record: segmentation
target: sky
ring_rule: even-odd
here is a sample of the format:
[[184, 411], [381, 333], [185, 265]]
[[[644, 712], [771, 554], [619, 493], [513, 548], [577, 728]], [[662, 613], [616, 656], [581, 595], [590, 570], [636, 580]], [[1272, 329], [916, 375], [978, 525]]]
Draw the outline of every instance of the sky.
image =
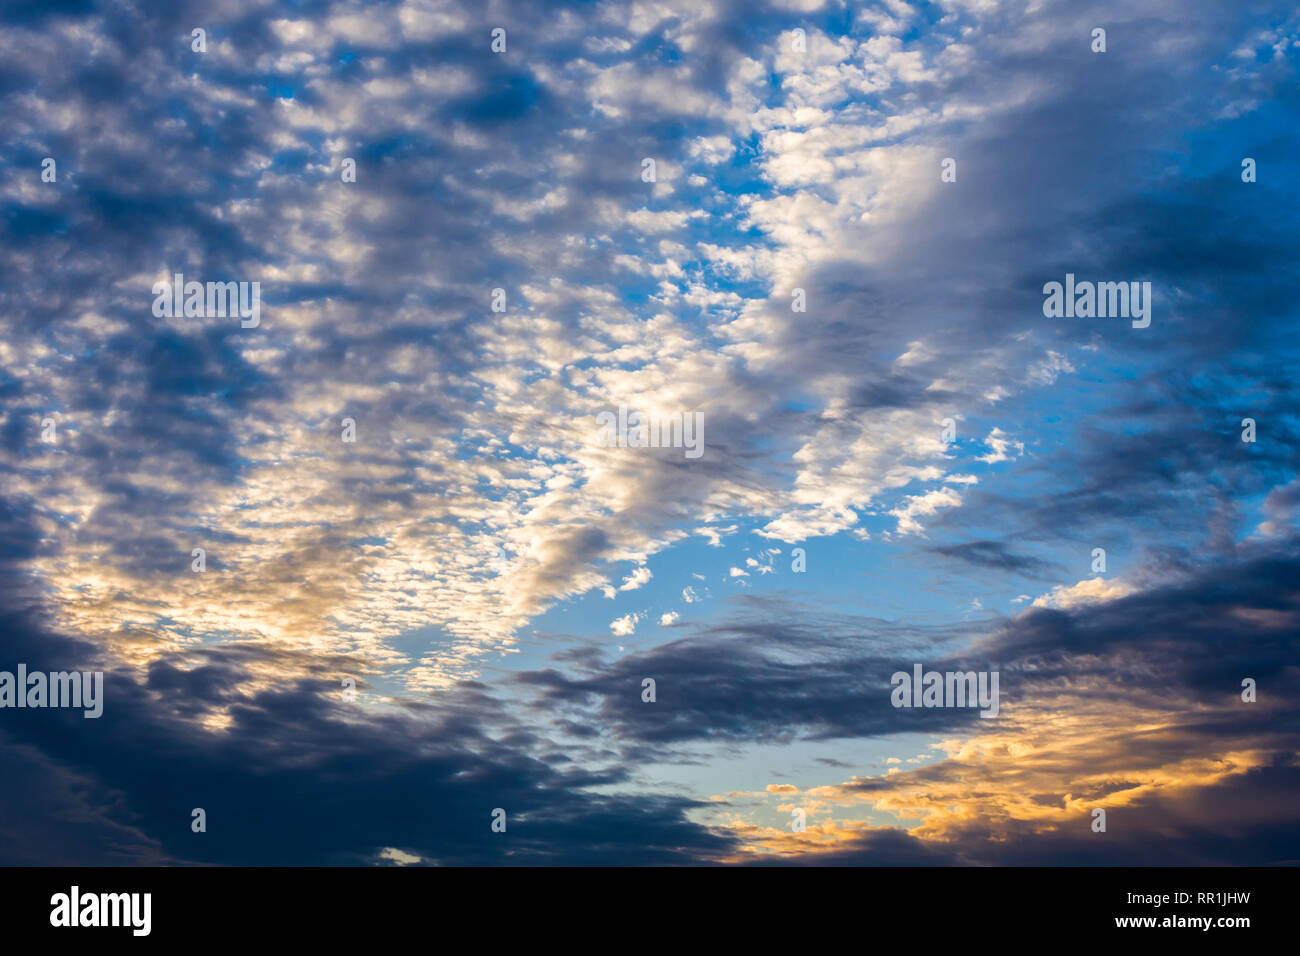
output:
[[[103, 712], [0, 705], [0, 863], [83, 865], [1251, 865], [1300, 863], [1300, 313], [1299, 309], [1300, 13], [1288, 2], [821, 1], [547, 2], [50, 1], [0, 14], [0, 671], [103, 672]], [[963, 705], [896, 707], [894, 674], [997, 674], [997, 715]], [[178, 273], [188, 282], [258, 283], [259, 313], [170, 315], [155, 300]], [[1048, 284], [1071, 281], [1147, 288], [1146, 316], [1049, 314]], [[619, 447], [598, 422], [618, 409], [699, 422], [699, 447]]]

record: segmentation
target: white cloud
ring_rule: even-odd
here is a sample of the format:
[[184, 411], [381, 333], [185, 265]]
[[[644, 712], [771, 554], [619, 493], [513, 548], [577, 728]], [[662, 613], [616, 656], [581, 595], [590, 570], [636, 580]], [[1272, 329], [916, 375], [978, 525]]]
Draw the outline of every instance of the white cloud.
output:
[[962, 497], [955, 489], [944, 487], [924, 494], [906, 497], [901, 506], [888, 512], [899, 518], [897, 530], [898, 534], [915, 534], [924, 532], [924, 527], [916, 520], [917, 516], [925, 516], [934, 514], [941, 508], [962, 506]]
[[636, 625], [641, 619], [641, 614], [633, 612], [616, 619], [610, 623], [609, 627], [612, 633], [616, 636], [628, 636], [634, 634]]
[[1091, 603], [1105, 602], [1122, 598], [1134, 592], [1135, 588], [1118, 579], [1108, 579], [1096, 577], [1082, 580], [1073, 585], [1062, 585], [1054, 587], [1048, 594], [1040, 596], [1032, 602], [1032, 606], [1059, 609], [1069, 609]]
[[632, 571], [624, 580], [622, 584], [619, 588], [620, 591], [631, 591], [639, 588], [652, 579], [652, 574], [649, 568], [645, 566], [640, 566]]

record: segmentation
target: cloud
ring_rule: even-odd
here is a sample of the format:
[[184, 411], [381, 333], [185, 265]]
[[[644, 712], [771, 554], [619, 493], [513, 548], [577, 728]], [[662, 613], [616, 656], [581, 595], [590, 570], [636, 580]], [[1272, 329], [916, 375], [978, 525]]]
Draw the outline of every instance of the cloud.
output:
[[633, 634], [635, 631], [636, 624], [640, 621], [641, 617], [640, 613], [633, 612], [616, 619], [611, 622], [609, 626], [612, 633], [617, 636], [627, 636]]
[[1082, 580], [1073, 585], [1057, 585], [1050, 592], [1035, 599], [1032, 606], [1062, 609], [1068, 609], [1092, 602], [1109, 601], [1124, 597], [1133, 592], [1134, 588], [1120, 580], [1097, 577]]
[[[1236, 817], [1208, 809], [1231, 805], [1246, 788], [1258, 786], [1268, 795], [1244, 827], [1250, 858], [1260, 863], [1293, 858], [1298, 836], [1290, 803], [1283, 796], [1296, 767], [1288, 713], [1300, 672], [1293, 666], [1295, 622], [1300, 619], [1294, 588], [1284, 586], [1300, 569], [1291, 547], [1254, 553], [1169, 584], [1117, 598], [1030, 610], [995, 627], [964, 650], [954, 634], [947, 643], [882, 622], [848, 621], [791, 607], [772, 623], [774, 606], [767, 600], [763, 619], [738, 620], [617, 661], [579, 680], [552, 679], [547, 699], [589, 698], [602, 722], [646, 748], [672, 751], [691, 740], [786, 741], [934, 734], [943, 756], [913, 769], [805, 790], [859, 820], [864, 813], [925, 822], [904, 843], [937, 863], [1045, 860], [1052, 846], [1080, 861], [1136, 862], [1139, 844], [1161, 861], [1229, 861]], [[916, 660], [935, 670], [999, 670], [1002, 706], [998, 719], [982, 722], [963, 709], [897, 710], [889, 705], [889, 672]], [[733, 859], [815, 856], [828, 859], [855, 842], [869, 849], [875, 839], [859, 825], [835, 822], [808, 843], [785, 831], [733, 829], [746, 848]], [[1093, 806], [1147, 820], [1166, 806], [1179, 806], [1175, 827], [1127, 831], [1123, 846], [1086, 843]], [[620, 690], [641, 674], [656, 674], [663, 706], [647, 719]], [[1250, 676], [1271, 690], [1268, 704], [1242, 701], [1241, 678]], [[1008, 833], [1014, 845], [993, 851], [986, 845], [991, 833]], [[972, 791], [982, 794], [978, 814], [966, 799]]]
[[923, 526], [916, 520], [916, 516], [932, 515], [941, 508], [950, 507], [960, 507], [962, 503], [961, 495], [951, 488], [946, 487], [906, 498], [901, 506], [889, 512], [898, 517], [898, 534], [918, 534], [924, 531]]
[[[1059, 2], [949, 5], [938, 19], [894, 1], [846, 19], [818, 0], [600, 5], [579, 16], [523, 0], [503, 5], [511, 53], [495, 56], [473, 4], [414, 1], [272, 8], [228, 2], [209, 11], [209, 53], [190, 50], [188, 11], [68, 4], [0, 14], [8, 149], [0, 160], [0, 601], [17, 653], [106, 668], [116, 703], [92, 732], [32, 714], [5, 724], [5, 778], [32, 782], [4, 798], [14, 862], [507, 863], [485, 824], [493, 806], [511, 813], [510, 862], [655, 863], [756, 859], [901, 862], [1278, 860], [1294, 842], [1288, 733], [1299, 429], [1295, 414], [1295, 215], [1294, 11], [1281, 5], [1151, 3], [1132, 13]], [[767, 818], [711, 818], [699, 774], [671, 793], [627, 755], [693, 768], [759, 744], [800, 766], [860, 770], [856, 755], [803, 748], [920, 732], [958, 741], [934, 763], [828, 784], [806, 847]], [[1006, 727], [950, 711], [895, 712], [880, 694], [893, 670], [914, 663], [1004, 669]], [[1067, 274], [1153, 282], [1153, 325], [1044, 319], [1040, 289]], [[152, 315], [152, 283], [179, 271], [192, 280], [261, 282], [262, 323]], [[601, 447], [596, 415], [620, 407], [704, 415], [704, 451]], [[711, 614], [605, 660], [648, 612], [608, 619], [600, 598], [647, 585], [657, 578]], [[827, 572], [788, 577], [769, 561], [720, 554], [752, 532], [768, 544], [824, 538]], [[991, 610], [1019, 601], [1097, 545], [1124, 559], [1125, 576], [1056, 585], [1010, 620]], [[1086, 802], [1099, 798], [1140, 822], [1147, 836], [1118, 845], [1069, 836]], [[232, 838], [198, 845], [175, 811], [197, 790]], [[742, 594], [704, 603], [686, 571], [747, 577]], [[1102, 20], [1138, 57], [1086, 53], [1087, 28]], [[974, 591], [956, 575], [977, 573], [986, 619], [953, 620]], [[1236, 708], [1241, 675], [1262, 686], [1255, 713]], [[1246, 814], [1247, 783], [1264, 796], [1235, 834], [1219, 813]], [[336, 698], [345, 674], [363, 691], [355, 708]], [[1259, 156], [1260, 181], [1242, 183], [1238, 163]], [[638, 696], [648, 674], [660, 683], [653, 709]], [[1259, 441], [1240, 440], [1244, 416], [1258, 420]]]
[[626, 577], [618, 590], [623, 591], [637, 590], [652, 578], [652, 574], [648, 567], [643, 566], [635, 569]]
[[[341, 702], [331, 663], [304, 656], [299, 681], [267, 681], [262, 669], [286, 655], [284, 648], [240, 646], [204, 649], [196, 656], [223, 679], [137, 683], [128, 669], [107, 673], [105, 712], [89, 735], [72, 722], [81, 715], [55, 711], [22, 711], [6, 723], [2, 761], [31, 785], [6, 789], [0, 799], [7, 820], [16, 813], [29, 822], [5, 840], [4, 859], [11, 863], [117, 864], [366, 865], [378, 859], [425, 863], [601, 864], [636, 858], [645, 862], [678, 863], [718, 856], [734, 843], [726, 834], [712, 834], [685, 819], [695, 802], [678, 797], [597, 796], [587, 789], [627, 778], [619, 769], [583, 770], [509, 713], [506, 703], [473, 681], [426, 699], [372, 707]], [[89, 666], [99, 652], [26, 619], [10, 616], [3, 621], [13, 654], [36, 665], [61, 669]], [[191, 831], [188, 809], [198, 801], [206, 809], [210, 828], [220, 827], [221, 840], [198, 840]], [[493, 807], [507, 809], [510, 841], [494, 840], [490, 825]], [[56, 802], [68, 816], [56, 820], [32, 801]], [[216, 711], [229, 718], [217, 727], [205, 718]], [[314, 781], [319, 798], [304, 801]]]
[[932, 547], [928, 549], [933, 553], [958, 560], [975, 566], [1031, 575], [1039, 575], [1054, 567], [1050, 562], [1031, 556], [1014, 552], [1007, 543], [994, 540], [985, 539], [953, 545]]

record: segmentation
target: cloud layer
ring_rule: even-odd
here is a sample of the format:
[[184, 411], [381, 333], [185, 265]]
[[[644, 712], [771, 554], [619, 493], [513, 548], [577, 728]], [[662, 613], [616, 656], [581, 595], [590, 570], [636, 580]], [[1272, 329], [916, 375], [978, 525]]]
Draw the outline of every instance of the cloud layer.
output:
[[[1295, 196], [1299, 18], [1284, 4], [939, 3], [656, 3], [228, 2], [147, 11], [127, 2], [50, 5], [0, 18], [0, 99], [7, 122], [0, 165], [0, 590], [10, 662], [107, 671], [109, 703], [99, 722], [49, 711], [0, 711], [0, 760], [23, 787], [4, 798], [9, 862], [431, 863], [942, 862], [1282, 862], [1295, 859], [1297, 489]], [[1001, 671], [1003, 714], [891, 708], [888, 676], [913, 665]], [[1041, 287], [1065, 277], [1153, 283], [1152, 323], [1044, 317]], [[179, 273], [192, 280], [260, 282], [263, 319], [153, 316], [153, 284]], [[705, 451], [602, 446], [596, 415], [701, 413]], [[201, 805], [221, 840], [190, 832], [189, 811]], [[1108, 835], [1087, 830], [1094, 806], [1112, 810]], [[493, 807], [511, 814], [507, 838], [487, 828]], [[789, 830], [793, 807], [809, 810], [808, 833]]]

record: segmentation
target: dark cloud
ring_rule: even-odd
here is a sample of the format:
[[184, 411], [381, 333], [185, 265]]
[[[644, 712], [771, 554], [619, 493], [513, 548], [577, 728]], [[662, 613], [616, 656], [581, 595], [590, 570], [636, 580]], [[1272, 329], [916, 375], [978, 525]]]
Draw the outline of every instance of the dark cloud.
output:
[[[1248, 734], [1271, 738], [1270, 746], [1295, 746], [1300, 720], [1294, 708], [1300, 612], [1292, 586], [1300, 571], [1292, 540], [1264, 547], [1248, 558], [1220, 561], [1178, 582], [1115, 600], [1063, 609], [1035, 608], [992, 628], [985, 638], [958, 652], [923, 632], [862, 620], [853, 631], [847, 621], [813, 617], [795, 604], [784, 613], [769, 601], [760, 623], [738, 623], [623, 656], [582, 678], [555, 670], [528, 672], [517, 679], [540, 692], [539, 707], [586, 706], [633, 747], [722, 739], [775, 741], [888, 735], [905, 731], [943, 732], [987, 730], [997, 723], [958, 709], [895, 709], [889, 701], [889, 675], [917, 664], [936, 671], [999, 670], [1003, 712], [1015, 713], [1019, 703], [1050, 701], [1061, 687], [1070, 687], [1087, 699], [1176, 712], [1207, 744]], [[1268, 689], [1268, 706], [1222, 708], [1238, 700], [1245, 677]], [[658, 701], [653, 708], [641, 703], [639, 692], [643, 677], [655, 678]], [[1213, 713], [1197, 714], [1202, 703], [1215, 705]]]
[[1015, 553], [1007, 543], [991, 540], [977, 540], [956, 545], [931, 547], [931, 552], [984, 568], [988, 568], [1040, 577], [1057, 566], [1036, 557]]
[[[71, 711], [6, 710], [4, 760], [27, 785], [4, 791], [5, 820], [41, 816], [40, 827], [9, 826], [3, 862], [90, 865], [130, 862], [178, 862], [258, 865], [375, 863], [381, 848], [396, 847], [432, 863], [586, 864], [691, 862], [720, 855], [731, 848], [731, 839], [689, 823], [684, 815], [697, 801], [670, 796], [599, 796], [588, 789], [625, 780], [623, 770], [558, 769], [562, 761], [536, 758], [547, 741], [509, 719], [499, 703], [472, 685], [386, 714], [365, 714], [340, 704], [333, 680], [303, 678], [259, 688], [259, 670], [280, 663], [276, 649], [237, 648], [204, 651], [210, 663], [184, 672], [156, 662], [144, 686], [120, 670], [106, 675], [104, 716], [90, 721]], [[88, 647], [10, 615], [3, 623], [11, 651], [32, 667], [89, 667], [93, 656]], [[508, 811], [506, 835], [491, 832], [491, 812], [498, 806]], [[207, 811], [207, 833], [192, 833], [190, 812], [197, 806]], [[222, 729], [205, 729], [200, 719], [225, 710], [230, 722]], [[40, 793], [57, 802], [36, 811]], [[332, 662], [315, 662], [314, 669], [325, 673]]]

